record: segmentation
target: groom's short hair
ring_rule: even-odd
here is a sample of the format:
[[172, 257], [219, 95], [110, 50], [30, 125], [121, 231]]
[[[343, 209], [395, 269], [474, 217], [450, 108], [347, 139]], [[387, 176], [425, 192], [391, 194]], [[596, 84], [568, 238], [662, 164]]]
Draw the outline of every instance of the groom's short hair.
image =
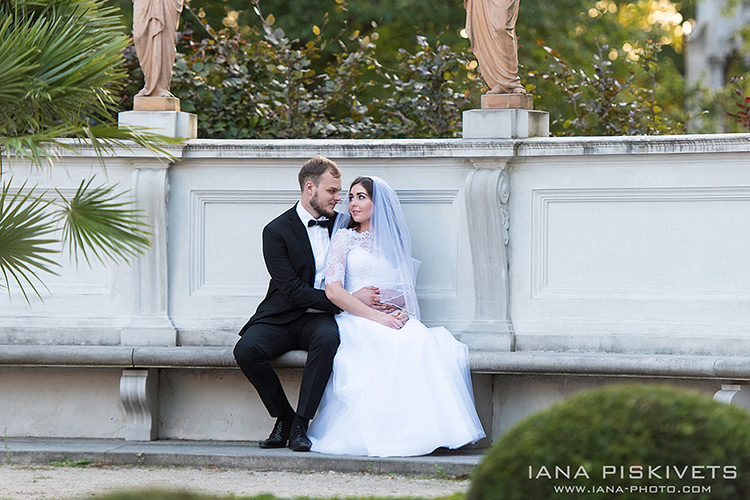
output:
[[342, 174], [336, 163], [328, 158], [318, 155], [305, 163], [300, 170], [298, 176], [298, 180], [300, 185], [300, 189], [303, 190], [306, 182], [311, 181], [315, 186], [319, 185], [322, 175], [328, 170], [334, 178], [340, 178]]

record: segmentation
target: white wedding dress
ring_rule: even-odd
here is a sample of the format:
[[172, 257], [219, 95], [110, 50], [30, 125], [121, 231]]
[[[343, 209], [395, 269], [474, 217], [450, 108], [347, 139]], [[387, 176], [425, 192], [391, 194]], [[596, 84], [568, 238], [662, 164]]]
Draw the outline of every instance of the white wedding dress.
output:
[[[333, 454], [372, 456], [413, 456], [427, 454], [440, 447], [455, 448], [477, 441], [485, 436], [475, 409], [469, 371], [467, 346], [457, 341], [446, 328], [428, 328], [415, 318], [410, 318], [401, 330], [397, 330], [346, 312], [336, 315], [341, 342], [333, 363], [333, 373], [324, 392], [318, 414], [311, 422], [308, 435], [312, 443], [312, 451]], [[345, 229], [337, 232], [331, 243], [331, 250], [344, 248], [345, 262], [330, 262], [326, 280], [330, 282], [340, 280], [349, 292], [388, 281], [382, 275], [383, 266], [374, 265], [372, 234]]]

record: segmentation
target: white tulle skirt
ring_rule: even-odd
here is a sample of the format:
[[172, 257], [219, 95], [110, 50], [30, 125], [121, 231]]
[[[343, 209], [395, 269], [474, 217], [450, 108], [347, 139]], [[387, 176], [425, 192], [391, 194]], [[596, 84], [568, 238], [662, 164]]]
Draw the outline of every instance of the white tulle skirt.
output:
[[341, 343], [334, 359], [333, 373], [325, 390], [317, 416], [311, 422], [308, 435], [312, 442], [312, 451], [333, 454], [370, 456], [413, 456], [427, 454], [440, 447], [455, 448], [477, 441], [485, 436], [475, 409], [468, 362], [468, 349], [444, 328], [429, 328], [411, 318], [401, 330], [395, 330], [366, 319], [343, 312], [336, 317], [340, 332]]

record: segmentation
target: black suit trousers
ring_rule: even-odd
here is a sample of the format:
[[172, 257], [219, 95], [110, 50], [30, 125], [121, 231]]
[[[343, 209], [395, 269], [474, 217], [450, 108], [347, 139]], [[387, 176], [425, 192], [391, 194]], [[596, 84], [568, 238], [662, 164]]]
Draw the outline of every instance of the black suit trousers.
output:
[[244, 333], [236, 345], [234, 351], [235, 359], [245, 375], [255, 388], [271, 416], [277, 418], [283, 415], [291, 406], [276, 373], [268, 361], [297, 348], [308, 352], [307, 360], [304, 368], [296, 413], [305, 418], [312, 419], [315, 415], [332, 370], [333, 359], [339, 344], [339, 336], [337, 324], [332, 314], [326, 313], [305, 313], [300, 318], [284, 324], [253, 323]]

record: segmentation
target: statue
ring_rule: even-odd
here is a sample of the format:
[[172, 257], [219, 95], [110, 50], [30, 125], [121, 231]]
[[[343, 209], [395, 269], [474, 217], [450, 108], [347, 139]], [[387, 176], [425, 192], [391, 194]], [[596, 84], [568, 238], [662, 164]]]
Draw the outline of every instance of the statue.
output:
[[526, 94], [518, 76], [517, 39], [515, 29], [518, 13], [519, 0], [463, 0], [467, 12], [466, 29], [473, 51], [478, 60], [480, 70], [483, 77], [490, 88], [487, 94]]
[[139, 61], [145, 78], [145, 86], [135, 97], [173, 97], [169, 90], [176, 51], [177, 35], [177, 28], [181, 11], [183, 7], [183, 0], [134, 0], [133, 33], [134, 43]]

